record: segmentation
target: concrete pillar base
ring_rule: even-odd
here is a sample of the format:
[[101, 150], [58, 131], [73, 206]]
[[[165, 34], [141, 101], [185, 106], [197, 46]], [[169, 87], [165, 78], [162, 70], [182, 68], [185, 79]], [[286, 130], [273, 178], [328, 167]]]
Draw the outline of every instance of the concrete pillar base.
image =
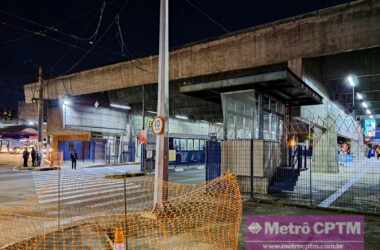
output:
[[339, 173], [339, 168], [337, 158], [337, 153], [338, 149], [337, 144], [337, 134], [334, 126], [330, 126], [324, 133], [321, 129], [314, 128], [313, 151], [313, 158], [312, 171], [319, 173]]

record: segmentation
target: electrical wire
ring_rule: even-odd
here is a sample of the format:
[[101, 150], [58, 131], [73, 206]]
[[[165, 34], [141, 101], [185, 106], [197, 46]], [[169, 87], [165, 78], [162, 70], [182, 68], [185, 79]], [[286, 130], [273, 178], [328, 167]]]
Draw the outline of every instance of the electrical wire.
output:
[[[3, 21], [0, 21], [0, 24], [10, 27], [14, 29], [23, 31], [29, 33], [33, 34], [35, 36], [49, 40], [53, 41], [62, 45], [63, 45], [80, 50], [85, 51], [87, 50], [79, 46], [62, 40], [52, 37], [48, 35], [43, 32], [39, 31], [35, 31], [31, 30], [11, 24], [8, 23]], [[102, 53], [102, 56], [106, 55]]]
[[125, 44], [123, 35], [120, 24], [120, 17], [118, 14], [116, 17], [116, 23], [119, 34], [120, 40], [121, 52], [124, 57], [125, 55], [125, 49], [126, 45]]
[[[9, 44], [27, 39], [32, 37], [36, 35], [32, 34], [31, 34], [29, 35], [20, 37], [13, 39], [0, 43], [0, 48], [5, 47]], [[58, 27], [71, 22], [77, 20], [76, 17], [75, 19], [67, 20], [63, 21], [65, 22], [61, 22], [58, 24], [54, 26], [57, 27]], [[24, 21], [24, 18], [25, 20], [28, 18], [19, 17], [18, 15], [17, 17], [13, 14], [7, 13], [4, 11], [0, 10], [1, 12], [6, 13], [6, 15], [14, 17]], [[94, 9], [90, 9], [92, 10], [88, 11], [83, 15], [85, 19], [92, 13], [93, 13]], [[40, 32], [44, 33], [48, 32], [51, 28], [52, 27], [49, 27], [45, 26], [45, 29], [42, 31]], [[32, 20], [28, 20], [28, 22], [33, 22]], [[117, 53], [112, 52], [115, 54]], [[105, 49], [104, 47], [103, 49]]]
[[20, 41], [33, 37], [35, 35], [30, 34], [29, 35], [23, 36], [21, 36], [17, 38], [12, 39], [5, 41], [4, 41], [0, 43], [1, 47], [5, 47], [6, 45]]
[[51, 31], [56, 32], [62, 35], [64, 35], [73, 39], [83, 41], [89, 41], [90, 45], [92, 43], [94, 39], [96, 39], [97, 36], [100, 29], [103, 18], [104, 11], [106, 6], [106, 2], [104, 1], [101, 8], [99, 17], [97, 25], [94, 33], [89, 37], [80, 37], [80, 36], [62, 31], [55, 26], [48, 26], [35, 21], [24, 17], [21, 17], [17, 15], [9, 13], [3, 10], [0, 10], [0, 13], [20, 20], [46, 29], [46, 31]]
[[127, 6], [129, 2], [128, 0], [125, 0], [124, 4], [122, 6], [111, 23], [108, 26], [103, 34], [96, 41], [93, 45], [93, 46], [88, 49], [85, 54], [76, 61], [65, 73], [66, 74], [68, 74], [72, 72], [83, 60], [87, 58], [87, 57], [96, 47], [101, 41], [108, 33], [111, 29], [113, 25], [114, 25], [116, 21], [116, 17], [122, 13], [123, 11]]
[[213, 23], [225, 32], [228, 33], [230, 32], [224, 25], [217, 21], [209, 15], [203, 10], [199, 7], [197, 6], [189, 0], [185, 0], [191, 7], [198, 11], [206, 17]]

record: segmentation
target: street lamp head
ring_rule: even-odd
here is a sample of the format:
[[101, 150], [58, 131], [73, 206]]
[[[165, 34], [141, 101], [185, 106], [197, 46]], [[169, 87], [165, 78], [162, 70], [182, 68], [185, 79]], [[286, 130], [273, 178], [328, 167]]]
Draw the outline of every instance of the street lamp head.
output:
[[358, 100], [363, 100], [363, 95], [361, 93], [357, 93], [356, 95]]
[[356, 78], [352, 75], [348, 75], [350, 76], [347, 76], [346, 80], [349, 84], [351, 87], [355, 87], [357, 84]]
[[362, 102], [362, 107], [364, 108], [368, 108], [368, 104], [366, 102]]
[[366, 109], [366, 113], [367, 115], [371, 115], [372, 114], [370, 110], [368, 109]]
[[64, 97], [63, 102], [64, 105], [70, 105], [71, 103], [70, 99], [68, 97]]

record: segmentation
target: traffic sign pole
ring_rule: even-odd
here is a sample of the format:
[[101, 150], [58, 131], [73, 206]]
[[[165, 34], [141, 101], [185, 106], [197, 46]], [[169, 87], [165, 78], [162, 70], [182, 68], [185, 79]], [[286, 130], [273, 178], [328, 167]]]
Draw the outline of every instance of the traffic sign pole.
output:
[[168, 16], [169, 6], [168, 7], [169, 0], [161, 0], [160, 15], [160, 33], [159, 56], [158, 94], [157, 114], [163, 121], [163, 132], [156, 135], [156, 145], [155, 168], [154, 198], [154, 204], [157, 205], [161, 203], [167, 199], [167, 193], [164, 182], [168, 180], [168, 133], [169, 99], [169, 35], [168, 24], [169, 20]]

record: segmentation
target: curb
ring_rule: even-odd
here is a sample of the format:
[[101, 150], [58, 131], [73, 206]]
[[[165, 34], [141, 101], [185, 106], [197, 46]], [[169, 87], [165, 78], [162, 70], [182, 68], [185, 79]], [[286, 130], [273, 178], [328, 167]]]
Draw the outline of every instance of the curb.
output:
[[48, 171], [57, 170], [60, 168], [58, 167], [47, 167], [39, 168], [35, 168], [27, 167], [29, 168], [19, 167], [15, 167], [14, 166], [13, 171], [17, 172], [21, 172], [36, 171]]
[[126, 163], [122, 164], [107, 164], [93, 165], [82, 167], [83, 168], [91, 168], [106, 167], [124, 166], [134, 166], [132, 165], [140, 166], [140, 163]]

